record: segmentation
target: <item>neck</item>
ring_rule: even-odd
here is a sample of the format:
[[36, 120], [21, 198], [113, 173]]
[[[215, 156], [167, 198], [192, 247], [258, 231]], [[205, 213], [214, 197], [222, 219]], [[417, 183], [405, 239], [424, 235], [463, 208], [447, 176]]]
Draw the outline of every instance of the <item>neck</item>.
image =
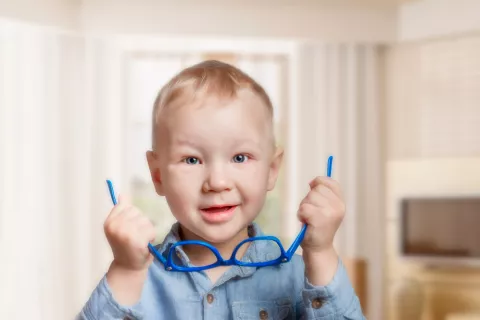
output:
[[[248, 234], [248, 227], [244, 228], [232, 238], [225, 242], [219, 243], [212, 243], [194, 234], [182, 226], [180, 226], [180, 236], [182, 240], [197, 240], [209, 243], [217, 249], [223, 259], [226, 260], [230, 259], [234, 249], [241, 241], [249, 237]], [[190, 262], [194, 265], [208, 265], [216, 262], [218, 260], [209, 249], [204, 246], [192, 245], [183, 246], [183, 249], [189, 258]], [[237, 259], [243, 256], [248, 247], [249, 242], [239, 249], [236, 255]]]

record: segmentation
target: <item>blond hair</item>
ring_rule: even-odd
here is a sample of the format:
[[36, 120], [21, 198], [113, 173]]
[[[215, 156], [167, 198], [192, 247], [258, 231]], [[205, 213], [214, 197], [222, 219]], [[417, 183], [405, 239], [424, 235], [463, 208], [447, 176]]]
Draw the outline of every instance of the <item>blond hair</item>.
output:
[[155, 146], [158, 121], [162, 111], [170, 106], [188, 99], [192, 100], [196, 98], [197, 93], [201, 93], [215, 96], [221, 98], [228, 98], [232, 99], [236, 98], [241, 90], [250, 90], [260, 98], [267, 108], [270, 116], [273, 116], [273, 107], [269, 97], [261, 85], [244, 72], [232, 65], [215, 60], [207, 60], [184, 69], [172, 78], [159, 92], [155, 100], [152, 117], [152, 140], [153, 148]]

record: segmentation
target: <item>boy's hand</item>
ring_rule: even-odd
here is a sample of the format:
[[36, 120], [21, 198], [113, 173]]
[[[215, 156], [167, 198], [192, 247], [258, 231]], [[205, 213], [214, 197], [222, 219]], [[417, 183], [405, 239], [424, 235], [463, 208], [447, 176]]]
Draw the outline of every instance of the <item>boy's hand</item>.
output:
[[154, 260], [148, 249], [148, 243], [154, 240], [155, 236], [155, 229], [149, 219], [145, 216], [136, 208], [131, 205], [130, 201], [120, 197], [118, 204], [111, 211], [104, 224], [104, 230], [108, 241], [112, 249], [114, 259], [107, 273], [106, 278], [114, 297], [120, 305], [133, 305], [139, 301], [144, 283], [146, 279], [149, 265]]
[[120, 197], [118, 203], [111, 211], [104, 224], [104, 230], [114, 256], [114, 260], [113, 264], [126, 270], [136, 271], [147, 270], [153, 258], [148, 249], [148, 243], [155, 239], [155, 230], [153, 225], [149, 219], [144, 215], [125, 198]]
[[[305, 263], [307, 275], [310, 282], [315, 285], [325, 285], [330, 282], [334, 275], [338, 264], [338, 257], [333, 246], [334, 237], [343, 219], [345, 212], [345, 206], [342, 196], [339, 183], [328, 177], [317, 177], [310, 182], [310, 191], [301, 203], [298, 213], [299, 219], [308, 225], [305, 236], [302, 242], [303, 256]], [[317, 271], [321, 269], [321, 274]]]
[[333, 242], [335, 234], [339, 227], [343, 219], [345, 212], [345, 206], [342, 197], [339, 183], [331, 178], [325, 177], [317, 177], [310, 182], [310, 190], [306, 197], [302, 201], [298, 212], [298, 216], [300, 220], [308, 225], [307, 231], [301, 245], [304, 251], [309, 251], [312, 253], [317, 253], [322, 252], [333, 247]]

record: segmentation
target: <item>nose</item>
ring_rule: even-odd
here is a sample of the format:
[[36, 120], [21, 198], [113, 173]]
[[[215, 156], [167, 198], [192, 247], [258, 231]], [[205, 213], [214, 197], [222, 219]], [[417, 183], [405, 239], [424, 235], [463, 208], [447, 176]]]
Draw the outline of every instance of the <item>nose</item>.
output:
[[209, 167], [206, 178], [202, 187], [203, 192], [219, 192], [228, 191], [232, 189], [232, 182], [225, 167], [220, 165], [215, 165]]

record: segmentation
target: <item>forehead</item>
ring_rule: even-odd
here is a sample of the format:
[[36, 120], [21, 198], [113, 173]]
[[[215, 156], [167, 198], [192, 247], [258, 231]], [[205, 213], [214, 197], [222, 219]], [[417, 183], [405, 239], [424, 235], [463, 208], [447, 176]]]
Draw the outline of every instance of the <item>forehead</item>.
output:
[[210, 138], [214, 137], [218, 139], [225, 137], [238, 139], [243, 136], [251, 141], [254, 137], [256, 140], [269, 139], [271, 128], [272, 116], [270, 111], [261, 98], [248, 90], [244, 90], [235, 97], [231, 98], [225, 98], [209, 95], [201, 94], [189, 102], [171, 106], [163, 112], [159, 120], [160, 130], [160, 139], [166, 138], [170, 141], [178, 136], [191, 135], [188, 139]]
[[165, 106], [165, 111], [173, 111], [186, 108], [190, 109], [215, 108], [223, 108], [231, 106], [237, 106], [245, 109], [241, 111], [253, 112], [272, 117], [272, 109], [259, 94], [248, 88], [244, 88], [237, 90], [232, 94], [228, 94], [220, 92], [216, 92], [210, 88], [206, 87], [198, 90], [185, 90], [184, 93], [171, 102], [168, 106]]

